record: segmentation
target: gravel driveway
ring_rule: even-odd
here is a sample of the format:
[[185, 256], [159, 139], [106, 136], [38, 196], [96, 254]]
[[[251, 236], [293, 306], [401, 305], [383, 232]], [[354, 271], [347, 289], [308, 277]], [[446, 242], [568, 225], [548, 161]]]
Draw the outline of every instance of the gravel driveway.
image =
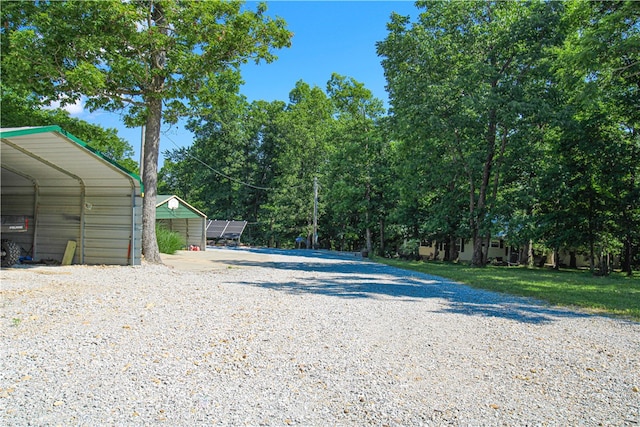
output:
[[217, 249], [165, 257], [166, 266], [116, 267], [25, 267], [1, 270], [0, 365], [0, 425], [119, 425], [197, 426], [201, 425], [410, 426], [428, 425], [513, 426], [537, 425], [632, 426], [640, 425], [640, 324], [542, 305], [534, 301], [471, 289], [442, 279], [371, 263], [353, 256], [310, 251]]

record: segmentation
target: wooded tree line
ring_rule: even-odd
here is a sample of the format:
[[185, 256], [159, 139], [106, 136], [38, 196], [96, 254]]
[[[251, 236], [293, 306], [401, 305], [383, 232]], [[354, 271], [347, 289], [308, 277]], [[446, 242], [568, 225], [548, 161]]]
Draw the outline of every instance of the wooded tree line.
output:
[[[386, 38], [377, 44], [388, 85], [390, 111], [361, 83], [348, 76], [330, 75], [325, 89], [298, 81], [287, 100], [249, 102], [238, 93], [240, 64], [249, 59], [275, 60], [269, 48], [286, 46], [290, 36], [281, 20], [272, 21], [265, 16], [266, 5], [254, 12], [243, 11], [238, 2], [167, 3], [165, 2], [23, 2], [31, 7], [3, 7], [3, 104], [8, 84], [16, 94], [33, 93], [70, 101], [88, 93], [94, 107], [118, 109], [131, 97], [132, 104], [125, 117], [131, 126], [153, 121], [154, 136], [145, 145], [156, 151], [160, 120], [170, 123], [185, 115], [195, 136], [193, 146], [167, 151], [164, 166], [159, 172], [158, 191], [179, 195], [214, 219], [247, 219], [251, 224], [243, 237], [248, 243], [288, 247], [301, 235], [312, 245], [314, 228], [314, 181], [318, 183], [318, 243], [320, 247], [393, 254], [407, 241], [443, 241], [447, 260], [457, 259], [456, 240], [473, 240], [473, 265], [485, 265], [489, 238], [499, 236], [515, 247], [589, 253], [593, 269], [608, 273], [607, 254], [617, 254], [626, 272], [640, 264], [640, 137], [638, 131], [640, 108], [640, 3], [632, 1], [500, 2], [417, 2], [418, 19], [392, 15]], [[145, 187], [155, 189], [155, 158], [150, 157], [151, 171], [145, 168]], [[114, 15], [122, 25], [115, 34], [105, 17]], [[76, 17], [57, 27], [56, 18], [65, 14]], [[46, 28], [36, 36], [20, 28]], [[70, 28], [90, 16], [90, 24]], [[55, 55], [53, 63], [41, 60]]]
[[362, 84], [349, 77], [332, 75], [324, 90], [301, 81], [292, 90], [288, 102], [248, 102], [241, 97], [216, 116], [201, 116], [190, 123], [197, 140], [190, 148], [171, 151], [161, 173], [162, 191], [180, 194], [215, 219], [243, 218], [251, 222], [248, 236], [252, 243], [291, 247], [296, 236], [304, 236], [310, 245], [313, 231], [314, 177], [319, 181], [319, 245], [341, 250], [369, 249], [382, 254], [396, 251], [407, 238], [445, 242], [447, 260], [457, 259], [456, 240], [472, 239], [475, 265], [485, 265], [489, 238], [501, 235], [509, 245], [588, 253], [593, 261], [605, 260], [607, 254], [618, 254], [626, 271], [637, 265], [640, 234], [640, 139], [638, 135], [640, 70], [640, 5], [635, 2], [575, 2], [417, 2], [421, 11], [417, 22], [395, 14], [391, 18], [386, 39], [377, 44], [388, 83], [391, 109], [387, 116], [381, 103]]

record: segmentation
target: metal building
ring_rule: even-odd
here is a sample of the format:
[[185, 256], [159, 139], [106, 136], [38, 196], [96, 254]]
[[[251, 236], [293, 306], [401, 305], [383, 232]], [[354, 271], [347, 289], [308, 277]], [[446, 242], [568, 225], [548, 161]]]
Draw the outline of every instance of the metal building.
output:
[[2, 215], [27, 215], [30, 219], [29, 231], [11, 236], [19, 245], [25, 255], [31, 256], [33, 260], [48, 260], [61, 261], [69, 240], [77, 244], [72, 262], [78, 264], [140, 265], [141, 258], [142, 214], [142, 186], [140, 178], [122, 167], [85, 143], [57, 126], [0, 129], [1, 189], [0, 195]]
[[158, 195], [156, 207], [156, 223], [163, 225], [169, 230], [176, 232], [184, 238], [188, 249], [190, 246], [197, 246], [199, 250], [206, 250], [206, 215], [180, 198], [174, 195]]

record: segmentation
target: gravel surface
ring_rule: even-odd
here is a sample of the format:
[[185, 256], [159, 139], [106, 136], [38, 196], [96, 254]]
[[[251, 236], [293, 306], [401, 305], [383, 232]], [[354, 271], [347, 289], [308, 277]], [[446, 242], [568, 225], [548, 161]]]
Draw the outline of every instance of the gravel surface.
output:
[[167, 266], [114, 267], [108, 266], [30, 267], [1, 270], [0, 365], [0, 426], [36, 425], [150, 425], [189, 426], [200, 425], [417, 426], [421, 425], [518, 426], [552, 425], [635, 426], [640, 425], [640, 324], [542, 305], [534, 301], [471, 289], [436, 277], [403, 271], [352, 257], [309, 251], [207, 250], [226, 261], [208, 270], [186, 271]]

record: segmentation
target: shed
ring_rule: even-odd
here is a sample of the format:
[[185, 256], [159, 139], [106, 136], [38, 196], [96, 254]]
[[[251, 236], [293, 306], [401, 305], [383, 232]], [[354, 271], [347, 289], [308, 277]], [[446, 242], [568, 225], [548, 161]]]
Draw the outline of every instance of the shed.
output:
[[187, 247], [195, 246], [204, 251], [206, 247], [206, 215], [177, 196], [173, 195], [158, 195], [156, 209], [156, 222], [163, 225], [168, 229], [181, 235], [185, 240]]
[[24, 255], [29, 255], [35, 260], [48, 260], [61, 261], [69, 241], [75, 241], [77, 246], [72, 261], [77, 264], [139, 265], [141, 257], [142, 217], [142, 186], [140, 178], [82, 141], [57, 126], [0, 129], [1, 187], [0, 195], [2, 215], [26, 215], [30, 219], [28, 232], [9, 237], [21, 247]]

